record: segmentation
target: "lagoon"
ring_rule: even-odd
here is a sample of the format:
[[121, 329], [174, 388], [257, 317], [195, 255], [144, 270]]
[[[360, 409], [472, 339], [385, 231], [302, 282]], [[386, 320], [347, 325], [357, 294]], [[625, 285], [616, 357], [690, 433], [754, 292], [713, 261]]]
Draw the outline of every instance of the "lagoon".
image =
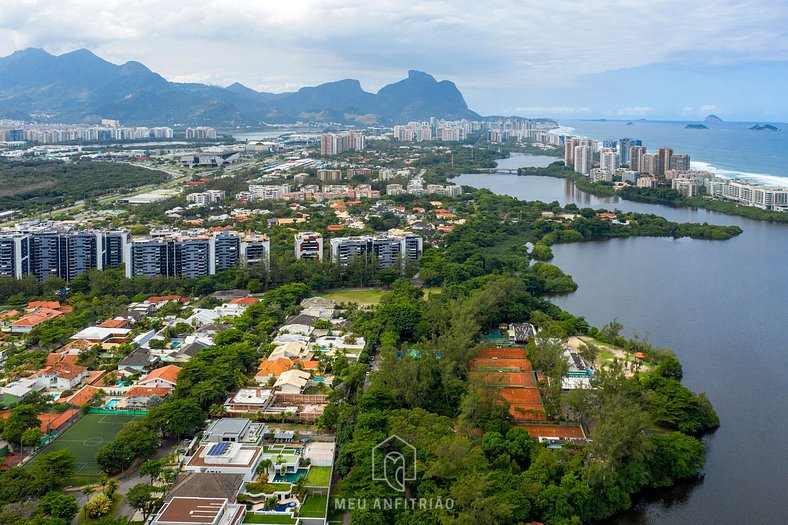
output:
[[[655, 238], [630, 238], [553, 246], [554, 263], [573, 276], [579, 287], [575, 293], [552, 299], [558, 305], [600, 327], [616, 316], [624, 325], [627, 336], [635, 330], [656, 345], [675, 349], [684, 367], [684, 383], [693, 390], [706, 392], [721, 418], [721, 428], [705, 439], [707, 449], [704, 476], [699, 480], [649, 494], [636, 502], [636, 508], [620, 515], [610, 523], [785, 523], [788, 509], [785, 499], [785, 473], [788, 469], [788, 449], [786, 445], [788, 398], [785, 386], [788, 381], [788, 328], [788, 225], [768, 223], [701, 210], [683, 209], [597, 197], [576, 189], [571, 181], [546, 177], [522, 177], [504, 174], [470, 174], [451, 179], [454, 183], [487, 189], [522, 199], [658, 214], [673, 221], [739, 225], [744, 233], [728, 241]], [[513, 155], [501, 168], [528, 167], [529, 156]]]

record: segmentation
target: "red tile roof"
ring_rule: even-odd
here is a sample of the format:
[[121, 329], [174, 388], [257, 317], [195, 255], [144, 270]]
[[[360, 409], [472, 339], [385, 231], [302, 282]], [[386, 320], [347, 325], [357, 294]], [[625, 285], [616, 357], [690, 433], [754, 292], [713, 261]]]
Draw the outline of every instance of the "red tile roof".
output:
[[94, 394], [98, 392], [100, 389], [96, 387], [88, 385], [79, 390], [75, 393], [69, 397], [63, 398], [58, 399], [58, 402], [65, 402], [69, 403], [73, 405], [80, 406], [90, 401]]
[[49, 375], [53, 374], [60, 378], [69, 379], [73, 379], [77, 377], [88, 369], [86, 367], [66, 362], [61, 362], [45, 368], [33, 375]]
[[170, 394], [171, 389], [162, 387], [153, 387], [135, 386], [128, 390], [124, 395], [124, 397], [150, 397], [156, 395], [162, 398]]
[[180, 367], [173, 365], [168, 365], [154, 370], [139, 381], [139, 383], [142, 383], [159, 379], [175, 384], [177, 380], [177, 376], [181, 369]]
[[98, 326], [104, 328], [123, 328], [127, 327], [130, 323], [127, 319], [108, 319], [99, 324]]
[[256, 303], [260, 300], [258, 298], [250, 297], [247, 297], [243, 298], [235, 298], [230, 300], [228, 304], [249, 305]]

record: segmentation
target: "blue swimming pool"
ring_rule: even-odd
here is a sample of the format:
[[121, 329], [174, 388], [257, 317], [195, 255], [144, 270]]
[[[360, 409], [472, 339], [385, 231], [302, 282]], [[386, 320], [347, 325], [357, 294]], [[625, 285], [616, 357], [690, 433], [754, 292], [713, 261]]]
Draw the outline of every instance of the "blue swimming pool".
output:
[[294, 501], [289, 503], [275, 506], [275, 510], [278, 512], [284, 512], [290, 510], [291, 510], [297, 505]]
[[312, 380], [316, 382], [324, 382], [325, 380], [325, 378], [323, 377], [313, 377]]
[[122, 400], [116, 399], [112, 399], [105, 404], [104, 408], [108, 409], [112, 409], [116, 407], [120, 402]]
[[294, 473], [286, 473], [284, 477], [277, 473], [274, 477], [273, 482], [285, 482], [296, 483], [299, 479], [307, 474], [308, 469], [299, 469]]

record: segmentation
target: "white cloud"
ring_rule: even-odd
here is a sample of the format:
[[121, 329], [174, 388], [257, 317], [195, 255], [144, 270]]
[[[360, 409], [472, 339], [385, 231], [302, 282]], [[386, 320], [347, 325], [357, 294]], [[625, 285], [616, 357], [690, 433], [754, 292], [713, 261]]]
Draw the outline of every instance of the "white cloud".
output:
[[440, 78], [450, 78], [474, 98], [468, 100], [472, 107], [487, 106], [492, 112], [503, 103], [496, 94], [504, 86], [520, 89], [520, 106], [530, 93], [568, 85], [585, 75], [663, 62], [697, 61], [705, 63], [788, 58], [788, 40], [782, 25], [788, 17], [788, 3], [769, 0], [744, 0], [623, 2], [619, 0], [589, 0], [585, 2], [544, 2], [540, 0], [435, 0], [404, 3], [398, 0], [296, 0], [278, 1], [202, 0], [18, 0], [3, 2], [0, 8], [0, 55], [25, 47], [42, 47], [56, 54], [84, 46], [112, 61], [139, 60], [166, 77], [226, 85], [236, 80], [257, 89], [275, 91], [347, 77], [359, 78], [366, 89], [375, 90], [389, 82], [400, 79], [408, 68], [423, 69]]
[[633, 106], [631, 107], [621, 108], [616, 111], [617, 116], [636, 117], [642, 117], [654, 113], [653, 108], [646, 106]]
[[560, 115], [560, 116], [585, 115], [589, 114], [592, 112], [591, 108], [585, 107], [574, 107], [552, 106], [535, 106], [531, 107], [519, 107], [514, 109], [517, 113], [529, 116]]

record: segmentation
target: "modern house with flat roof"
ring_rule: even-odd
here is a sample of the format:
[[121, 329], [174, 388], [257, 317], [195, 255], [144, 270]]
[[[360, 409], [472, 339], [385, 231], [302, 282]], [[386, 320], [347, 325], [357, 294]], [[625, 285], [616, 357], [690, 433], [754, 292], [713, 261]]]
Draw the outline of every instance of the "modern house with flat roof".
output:
[[253, 481], [256, 477], [256, 469], [262, 459], [263, 451], [262, 447], [233, 442], [207, 442], [199, 445], [193, 455], [187, 458], [184, 468], [185, 472], [210, 473], [241, 474], [246, 482]]
[[224, 498], [174, 497], [166, 503], [152, 520], [150, 525], [235, 525], [242, 523], [246, 510], [246, 506], [233, 503]]
[[213, 421], [204, 432], [202, 440], [203, 443], [216, 443], [227, 442], [259, 445], [262, 441], [264, 435], [266, 431], [266, 425], [258, 422], [253, 422], [249, 419], [245, 418], [224, 418]]

